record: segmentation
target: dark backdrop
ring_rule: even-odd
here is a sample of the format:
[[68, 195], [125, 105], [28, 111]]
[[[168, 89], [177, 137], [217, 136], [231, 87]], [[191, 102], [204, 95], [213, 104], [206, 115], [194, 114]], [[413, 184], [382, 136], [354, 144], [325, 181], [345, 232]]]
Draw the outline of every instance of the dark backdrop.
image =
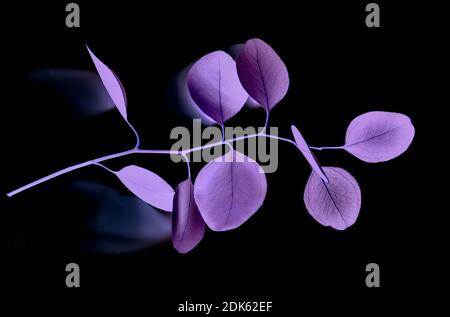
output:
[[[22, 288], [64, 289], [65, 264], [74, 261], [81, 266], [81, 290], [109, 289], [121, 294], [140, 289], [146, 294], [149, 308], [160, 307], [169, 312], [186, 299], [201, 302], [228, 300], [272, 300], [278, 310], [294, 308], [306, 298], [305, 293], [324, 299], [356, 293], [369, 300], [390, 292], [418, 287], [421, 265], [417, 262], [424, 247], [423, 242], [420, 193], [420, 150], [424, 120], [421, 115], [420, 52], [422, 35], [417, 25], [407, 24], [413, 14], [410, 8], [379, 0], [382, 28], [370, 29], [365, 26], [365, 2], [336, 1], [293, 4], [289, 1], [276, 1], [267, 4], [256, 1], [228, 1], [221, 4], [211, 1], [207, 3], [168, 3], [161, 5], [125, 2], [121, 4], [81, 2], [81, 29], [65, 28], [65, 4], [7, 5], [2, 14], [2, 67], [3, 87], [1, 124], [2, 160], [0, 175], [3, 277], [11, 284]], [[272, 112], [270, 125], [280, 127], [280, 135], [290, 137], [290, 124], [297, 125], [311, 145], [342, 145], [348, 123], [359, 114], [373, 110], [401, 112], [409, 116], [416, 128], [416, 136], [409, 150], [395, 160], [378, 164], [367, 164], [341, 151], [319, 152], [318, 158], [322, 164], [343, 167], [356, 178], [362, 190], [362, 208], [356, 224], [342, 232], [318, 225], [306, 211], [302, 196], [310, 169], [302, 156], [290, 145], [280, 144], [279, 170], [268, 176], [268, 193], [264, 205], [247, 223], [233, 231], [218, 233], [208, 230], [204, 239], [194, 251], [185, 255], [177, 254], [170, 242], [134, 253], [118, 256], [87, 255], [76, 250], [77, 243], [82, 233], [79, 222], [88, 207], [60, 190], [68, 181], [82, 177], [102, 180], [120, 189], [118, 182], [98, 168], [90, 167], [52, 181], [8, 200], [3, 194], [32, 180], [74, 163], [129, 148], [134, 139], [116, 111], [90, 119], [75, 120], [57, 110], [59, 101], [51, 92], [36, 99], [31, 98], [24, 77], [29, 70], [37, 68], [69, 68], [95, 70], [85, 48], [85, 43], [120, 76], [128, 94], [129, 118], [142, 135], [142, 148], [170, 148], [170, 128], [190, 124], [169, 107], [168, 91], [171, 81], [180, 69], [206, 53], [254, 38], [259, 37], [274, 47], [288, 67], [291, 82], [288, 94]], [[149, 156], [118, 159], [107, 166], [118, 168], [128, 163], [140, 164], [157, 172], [174, 185], [185, 178], [185, 167], [166, 158]], [[377, 290], [365, 288], [365, 265], [371, 262], [380, 264], [382, 288]], [[244, 126], [263, 122], [263, 111], [253, 110], [236, 116], [229, 124]]]

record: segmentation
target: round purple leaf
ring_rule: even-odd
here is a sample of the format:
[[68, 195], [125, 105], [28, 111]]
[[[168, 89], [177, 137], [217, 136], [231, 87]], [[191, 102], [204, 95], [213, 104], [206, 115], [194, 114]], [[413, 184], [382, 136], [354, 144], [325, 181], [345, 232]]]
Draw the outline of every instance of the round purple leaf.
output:
[[194, 196], [202, 216], [209, 228], [215, 231], [224, 231], [233, 229], [238, 227], [250, 218], [259, 208], [262, 204], [266, 195], [267, 187], [266, 177], [261, 168], [255, 161], [236, 151], [230, 151], [229, 153], [210, 162], [200, 171], [196, 179], [194, 189]]
[[343, 148], [347, 151], [365, 162], [374, 163], [386, 161], [390, 160], [402, 154], [410, 145], [414, 137], [415, 129], [408, 116], [398, 113], [377, 111], [373, 111], [361, 115], [355, 118], [350, 124], [347, 130], [345, 144]]
[[358, 184], [351, 174], [341, 168], [335, 167], [322, 167], [330, 183], [325, 183], [317, 174], [315, 171], [312, 172], [305, 188], [304, 196], [304, 200], [307, 210], [316, 221], [325, 226], [330, 226], [338, 230], [343, 230], [354, 224], [358, 216], [361, 205], [361, 192]]
[[194, 101], [203, 112], [218, 123], [222, 125], [242, 108], [248, 97], [239, 80], [237, 73], [235, 61], [229, 55], [222, 51], [217, 51], [204, 56], [195, 63], [189, 72], [187, 82], [189, 91]]
[[286, 66], [276, 52], [266, 43], [259, 39], [252, 39], [247, 41], [244, 47], [241, 51], [236, 62], [240, 81], [248, 94], [268, 111], [269, 111], [286, 95], [289, 85], [289, 76]]

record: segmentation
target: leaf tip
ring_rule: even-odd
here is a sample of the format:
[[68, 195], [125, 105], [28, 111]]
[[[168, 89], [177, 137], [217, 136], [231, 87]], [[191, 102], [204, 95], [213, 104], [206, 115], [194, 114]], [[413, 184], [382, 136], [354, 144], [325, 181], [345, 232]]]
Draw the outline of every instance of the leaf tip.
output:
[[298, 132], [298, 130], [295, 125], [292, 124], [291, 126], [291, 130], [293, 134], [297, 132]]
[[94, 61], [98, 59], [96, 56], [87, 44], [85, 45], [88, 52], [92, 60]]

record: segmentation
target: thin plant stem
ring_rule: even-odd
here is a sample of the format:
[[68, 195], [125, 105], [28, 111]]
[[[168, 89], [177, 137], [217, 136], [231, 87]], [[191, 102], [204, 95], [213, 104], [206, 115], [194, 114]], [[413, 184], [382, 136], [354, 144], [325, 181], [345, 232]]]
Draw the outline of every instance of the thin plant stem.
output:
[[227, 140], [222, 141], [181, 151], [165, 150], [150, 150], [133, 148], [133, 149], [108, 155], [71, 166], [58, 171], [41, 178], [8, 193], [7, 196], [11, 197], [17, 194], [54, 178], [78, 169], [91, 165], [98, 165], [106, 169], [111, 172], [115, 173], [115, 172], [98, 163], [109, 160], [132, 154], [153, 154], [176, 155], [180, 155], [184, 157], [188, 166], [188, 177], [191, 178], [191, 174], [188, 156], [186, 155], [192, 152], [209, 148], [225, 144], [232, 148], [231, 143], [241, 140], [257, 137], [263, 137], [272, 138], [292, 144], [297, 147], [296, 143], [290, 139], [264, 133], [258, 133], [256, 134], [246, 135]]
[[308, 148], [315, 150], [320, 150], [318, 151], [325, 150], [332, 150], [343, 149], [346, 147], [344, 146], [333, 146], [319, 147], [315, 147], [311, 146]]

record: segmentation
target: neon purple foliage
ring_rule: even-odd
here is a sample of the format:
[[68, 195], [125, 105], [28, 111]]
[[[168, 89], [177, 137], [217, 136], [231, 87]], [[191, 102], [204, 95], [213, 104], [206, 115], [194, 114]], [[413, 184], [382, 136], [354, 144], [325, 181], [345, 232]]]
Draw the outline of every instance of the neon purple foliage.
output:
[[179, 184], [176, 189], [174, 200], [174, 205], [172, 219], [172, 239], [175, 249], [181, 253], [186, 253], [193, 249], [202, 239], [205, 231], [205, 223], [198, 209], [194, 196], [194, 187], [191, 180], [187, 179]]
[[223, 157], [220, 157], [208, 163], [199, 173], [195, 182], [194, 195], [201, 214], [209, 228], [215, 231], [224, 231], [233, 229], [238, 227], [250, 218], [259, 208], [262, 204], [266, 195], [267, 187], [265, 175], [262, 171], [261, 167], [253, 160], [236, 151], [231, 151]]
[[[148, 232], [139, 227], [139, 222], [134, 220], [121, 230], [120, 220], [124, 213], [122, 209], [108, 217], [103, 209], [101, 222], [94, 222], [96, 229], [110, 224], [111, 230], [104, 232], [131, 236], [132, 228], [139, 228], [140, 235], [148, 238], [146, 244], [164, 238], [168, 229], [166, 215], [172, 215], [172, 239], [175, 249], [181, 253], [189, 252], [200, 242], [204, 235], [206, 226], [215, 231], [224, 231], [237, 228], [250, 219], [263, 204], [267, 190], [266, 176], [258, 163], [232, 148], [234, 139], [219, 142], [215, 145], [227, 145], [231, 148], [228, 153], [207, 163], [200, 171], [192, 185], [188, 153], [206, 148], [202, 147], [180, 151], [160, 150], [145, 150], [139, 148], [139, 135], [128, 121], [125, 92], [119, 78], [87, 48], [108, 94], [123, 117], [136, 135], [137, 143], [132, 149], [102, 157], [71, 166], [37, 180], [8, 193], [9, 197], [56, 177], [89, 165], [97, 165], [115, 174], [133, 194], [152, 207], [147, 209], [149, 213], [159, 213], [155, 208], [173, 212], [146, 217], [141, 211], [135, 219], [146, 219], [146, 223], [158, 223], [164, 228], [146, 236]], [[345, 145], [330, 147], [310, 147], [295, 125], [291, 127], [294, 140], [267, 134], [263, 132], [242, 138], [259, 137], [269, 137], [295, 145], [301, 152], [313, 170], [304, 190], [304, 200], [307, 210], [316, 221], [323, 225], [339, 230], [344, 230], [355, 223], [361, 208], [361, 193], [358, 183], [351, 174], [339, 167], [321, 167], [311, 150], [343, 149], [364, 161], [373, 163], [391, 160], [406, 151], [414, 137], [415, 130], [408, 116], [399, 113], [374, 111], [360, 115], [351, 122], [346, 132]], [[285, 64], [274, 50], [261, 39], [251, 39], [244, 45], [236, 45], [231, 50], [237, 58], [236, 63], [226, 52], [218, 51], [203, 56], [190, 69], [186, 81], [190, 96], [201, 111], [223, 127], [225, 122], [237, 113], [247, 101], [264, 108], [268, 116], [270, 111], [286, 95], [289, 85], [289, 76]], [[134, 153], [177, 155], [182, 156], [187, 164], [189, 178], [178, 184], [176, 191], [162, 178], [149, 170], [133, 165], [127, 166], [116, 173], [100, 163], [105, 161]], [[112, 251], [108, 244], [103, 250]], [[135, 249], [135, 245], [126, 247]]]
[[269, 111], [286, 95], [289, 85], [289, 78], [286, 66], [276, 52], [266, 43], [259, 39], [252, 39], [247, 41], [244, 47], [240, 52], [236, 62], [239, 76], [241, 82], [248, 94], [268, 111]]
[[338, 230], [343, 230], [354, 224], [358, 216], [361, 205], [361, 194], [359, 186], [354, 177], [341, 168], [335, 167], [322, 167], [329, 180], [327, 184], [313, 170], [305, 187], [304, 200], [307, 210], [316, 221], [325, 226], [330, 226]]
[[156, 174], [150, 171], [135, 165], [131, 165], [122, 169], [115, 174], [130, 191], [147, 203], [157, 208], [167, 211], [172, 211], [174, 191], [170, 185], [166, 181]]
[[237, 113], [243, 106], [247, 100], [248, 96], [241, 84], [237, 74], [235, 61], [226, 53], [222, 51], [217, 51], [204, 56], [195, 63], [189, 72], [187, 81], [189, 90], [194, 101], [204, 113], [221, 125]]
[[291, 126], [291, 128], [294, 138], [295, 142], [297, 146], [304, 156], [310, 165], [313, 170], [324, 182], [328, 183], [329, 181], [327, 177], [323, 171], [314, 155], [311, 151], [305, 140], [299, 131], [295, 126]]
[[122, 84], [118, 78], [111, 69], [95, 56], [93, 52], [87, 47], [89, 53], [103, 83], [106, 89], [114, 103], [125, 120], [127, 120], [127, 106], [126, 95]]
[[409, 146], [414, 138], [415, 130], [409, 118], [403, 114], [391, 112], [372, 111], [361, 115], [355, 118], [350, 124], [347, 130], [344, 149], [365, 162], [374, 163], [386, 161], [390, 160], [402, 154]]

